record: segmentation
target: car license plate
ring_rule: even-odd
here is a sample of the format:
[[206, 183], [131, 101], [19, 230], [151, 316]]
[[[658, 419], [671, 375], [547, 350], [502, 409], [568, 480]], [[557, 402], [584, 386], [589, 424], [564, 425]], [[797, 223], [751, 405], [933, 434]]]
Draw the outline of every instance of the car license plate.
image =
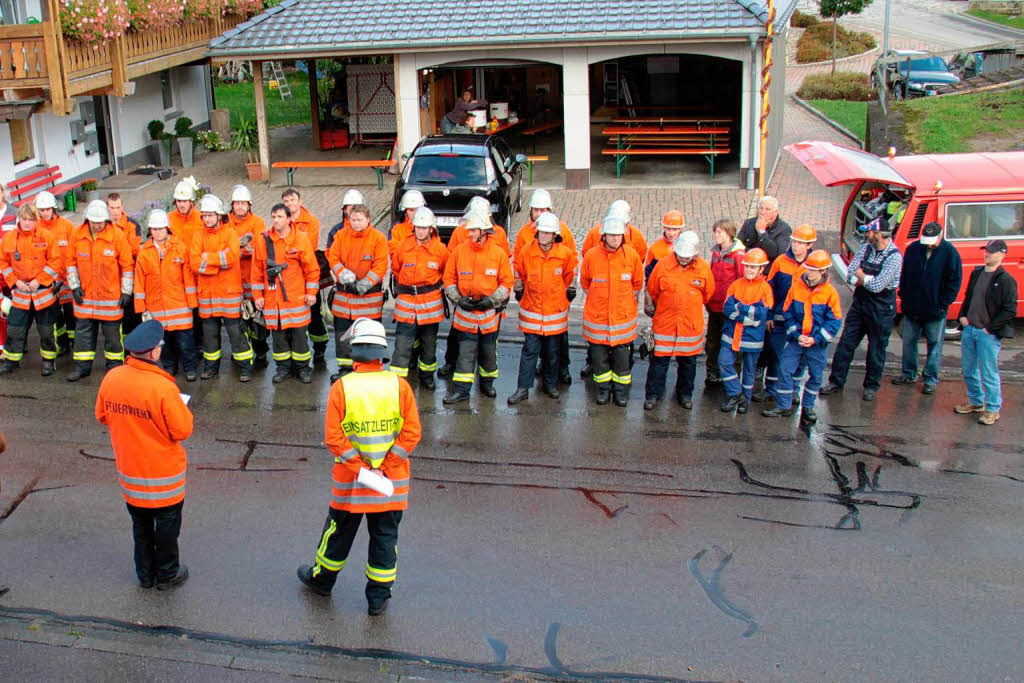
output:
[[457, 226], [462, 220], [462, 216], [437, 216], [437, 224], [440, 226]]

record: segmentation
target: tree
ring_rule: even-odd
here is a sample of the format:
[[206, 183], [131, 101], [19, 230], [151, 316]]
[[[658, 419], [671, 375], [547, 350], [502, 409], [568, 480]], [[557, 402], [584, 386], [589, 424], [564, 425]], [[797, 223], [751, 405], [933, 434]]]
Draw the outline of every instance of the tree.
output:
[[874, 0], [819, 0], [818, 4], [820, 17], [832, 19], [833, 25], [832, 60], [832, 68], [831, 72], [834, 76], [835, 70], [837, 45], [837, 27], [838, 19], [849, 14], [859, 14]]

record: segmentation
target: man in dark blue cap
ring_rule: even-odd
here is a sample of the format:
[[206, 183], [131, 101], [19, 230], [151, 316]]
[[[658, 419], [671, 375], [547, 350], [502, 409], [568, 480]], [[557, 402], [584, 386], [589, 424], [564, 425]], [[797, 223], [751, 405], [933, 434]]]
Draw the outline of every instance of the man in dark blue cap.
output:
[[137, 577], [142, 588], [170, 589], [183, 583], [188, 577], [187, 567], [179, 564], [178, 542], [186, 483], [187, 456], [181, 442], [189, 438], [193, 429], [193, 418], [171, 376], [159, 366], [163, 340], [163, 327], [157, 320], [150, 320], [138, 325], [124, 340], [124, 347], [130, 355], [125, 364], [108, 372], [101, 384], [95, 406], [96, 419], [109, 428], [122, 493], [133, 522], [134, 552]]

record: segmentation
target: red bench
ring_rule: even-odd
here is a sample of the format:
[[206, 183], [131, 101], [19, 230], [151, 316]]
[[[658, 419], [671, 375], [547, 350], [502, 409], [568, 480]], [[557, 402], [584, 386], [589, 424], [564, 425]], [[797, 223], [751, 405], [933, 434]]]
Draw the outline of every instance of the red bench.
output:
[[59, 166], [53, 166], [17, 179], [7, 184], [7, 188], [13, 199], [13, 204], [18, 207], [33, 200], [38, 192], [46, 190], [57, 196], [65, 193], [65, 210], [72, 211], [77, 211], [77, 199], [73, 190], [81, 185], [81, 183], [59, 183], [62, 176]]

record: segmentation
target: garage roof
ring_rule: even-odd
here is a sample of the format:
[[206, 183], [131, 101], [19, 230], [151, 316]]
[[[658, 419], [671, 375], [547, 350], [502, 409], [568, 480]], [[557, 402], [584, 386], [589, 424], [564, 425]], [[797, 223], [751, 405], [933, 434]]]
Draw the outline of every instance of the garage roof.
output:
[[[676, 39], [693, 35], [725, 35], [763, 32], [767, 17], [766, 0], [511, 0], [467, 2], [463, 0], [286, 0], [210, 41], [212, 57], [258, 56], [264, 54], [304, 56], [318, 54], [398, 51], [431, 47], [471, 47], [504, 42], [559, 45], [659, 38]], [[776, 27], [787, 22], [797, 0], [779, 0]]]

